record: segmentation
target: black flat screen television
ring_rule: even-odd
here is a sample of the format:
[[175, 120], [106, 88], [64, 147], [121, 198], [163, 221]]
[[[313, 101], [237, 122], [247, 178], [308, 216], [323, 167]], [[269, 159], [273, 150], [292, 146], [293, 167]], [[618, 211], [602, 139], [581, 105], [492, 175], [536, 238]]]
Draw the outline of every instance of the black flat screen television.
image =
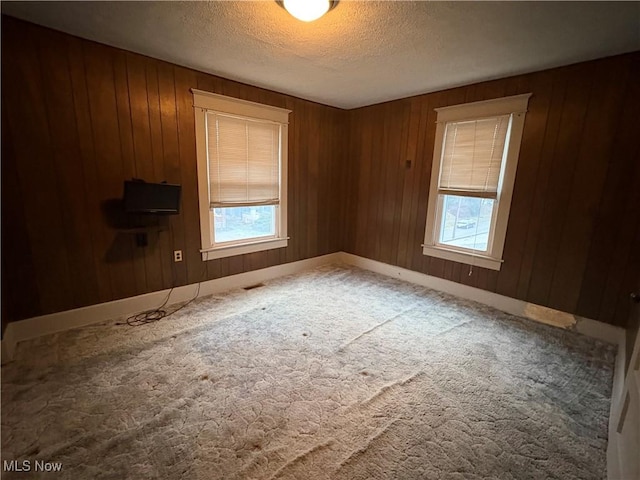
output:
[[124, 182], [124, 193], [123, 197], [124, 209], [126, 213], [145, 214], [178, 214], [179, 210], [181, 191], [181, 185], [162, 183], [149, 183], [142, 181], [133, 180]]

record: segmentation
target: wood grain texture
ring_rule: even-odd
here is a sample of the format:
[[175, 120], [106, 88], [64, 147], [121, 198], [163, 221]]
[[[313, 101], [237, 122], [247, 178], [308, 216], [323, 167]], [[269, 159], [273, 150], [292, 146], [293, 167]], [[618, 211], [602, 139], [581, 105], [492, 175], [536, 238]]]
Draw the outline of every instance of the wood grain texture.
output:
[[[313, 257], [340, 250], [491, 291], [619, 325], [626, 323], [629, 307], [628, 297], [640, 267], [639, 243], [640, 219], [640, 154], [637, 125], [640, 107], [640, 52], [437, 92], [347, 111], [228, 80], [84, 40], [2, 16], [2, 48], [2, 73], [2, 227], [3, 278], [2, 309], [3, 323]], [[193, 87], [292, 110], [289, 131], [288, 248], [201, 262], [194, 122], [191, 91]], [[422, 255], [435, 133], [436, 107], [532, 92], [524, 132], [506, 240], [503, 268], [498, 272]], [[150, 235], [148, 247], [136, 247], [133, 236], [121, 233], [121, 223], [146, 221], [118, 216], [123, 181], [132, 177], [182, 184], [181, 215], [160, 219], [160, 231]], [[183, 250], [182, 263], [172, 262], [172, 250]]]
[[[74, 37], [8, 17], [2, 16], [2, 67], [2, 76], [2, 137], [3, 179], [2, 200], [3, 270], [2, 319], [6, 322], [112, 300], [334, 252], [341, 249], [344, 208], [340, 197], [346, 185], [346, 153], [342, 149], [347, 135], [345, 111], [220, 78]], [[201, 261], [194, 122], [191, 87], [293, 110], [289, 146], [289, 248], [205, 262]], [[134, 177], [156, 182], [166, 181], [183, 185], [181, 214], [160, 219], [160, 232], [150, 233], [148, 247], [136, 247], [134, 236], [121, 231], [132, 223], [143, 223], [149, 219], [123, 217], [120, 205], [124, 180]], [[183, 250], [183, 262], [173, 263], [173, 250]]]
[[[56, 159], [52, 152], [52, 143], [49, 120], [45, 106], [44, 76], [39, 58], [38, 43], [31, 28], [3, 24], [3, 61], [12, 67], [2, 69], [2, 108], [6, 110], [2, 129], [7, 129], [12, 149], [3, 153], [3, 161], [13, 162], [16, 168], [18, 187], [22, 194], [19, 198], [6, 198], [3, 190], [3, 203], [22, 207], [33, 263], [40, 307], [54, 311], [62, 309], [74, 302], [69, 269], [68, 252], [63, 225]], [[9, 237], [13, 236], [12, 226], [3, 224], [3, 234]], [[10, 238], [9, 243], [22, 243], [25, 238]], [[16, 286], [17, 290], [28, 296], [32, 293]], [[13, 160], [5, 159], [5, 153], [16, 156]], [[4, 42], [4, 35], [13, 37], [11, 42]], [[3, 259], [7, 255], [13, 255], [13, 252], [3, 252]], [[19, 50], [10, 48], [10, 44], [19, 46]], [[28, 107], [28, 105], [39, 105], [37, 109]]]
[[[2, 286], [1, 318], [3, 331], [8, 320], [20, 315], [35, 316], [41, 309], [40, 295], [36, 281], [36, 274], [30, 244], [20, 240], [28, 237], [26, 222], [23, 205], [12, 201], [2, 201], [1, 210], [3, 225], [11, 225], [11, 229], [2, 228], [2, 260], [1, 264]], [[8, 129], [2, 128], [2, 168], [1, 185], [3, 198], [21, 198], [22, 195], [12, 142]], [[2, 109], [2, 125], [7, 125], [6, 110]], [[29, 291], [29, 295], [24, 294]]]
[[[640, 52], [525, 75], [472, 85], [349, 111], [349, 158], [358, 163], [349, 168], [349, 210], [344, 249], [348, 252], [461, 283], [618, 325], [625, 325], [628, 309], [628, 296], [639, 270], [637, 230], [639, 221], [640, 164], [637, 122], [640, 106], [636, 79], [639, 75]], [[435, 132], [435, 107], [532, 92], [525, 125], [504, 252], [504, 264], [499, 272], [473, 267], [459, 263], [422, 255], [420, 245], [423, 241]]]

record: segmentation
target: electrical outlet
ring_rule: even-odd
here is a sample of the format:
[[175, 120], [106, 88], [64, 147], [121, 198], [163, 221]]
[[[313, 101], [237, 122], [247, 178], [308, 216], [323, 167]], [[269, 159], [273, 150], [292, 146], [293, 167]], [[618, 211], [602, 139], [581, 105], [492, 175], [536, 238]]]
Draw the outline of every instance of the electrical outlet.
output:
[[181, 250], [175, 250], [174, 253], [174, 262], [181, 262], [183, 259]]

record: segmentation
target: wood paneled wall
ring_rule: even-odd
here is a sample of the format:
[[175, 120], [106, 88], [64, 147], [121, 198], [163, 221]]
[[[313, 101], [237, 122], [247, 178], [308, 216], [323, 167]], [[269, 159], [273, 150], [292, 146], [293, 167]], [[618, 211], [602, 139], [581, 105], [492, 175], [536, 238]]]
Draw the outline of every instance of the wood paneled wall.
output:
[[[2, 320], [10, 321], [107, 301], [344, 250], [358, 255], [618, 325], [626, 323], [628, 296], [640, 268], [640, 158], [637, 122], [640, 112], [640, 53], [636, 53], [409, 98], [349, 111], [340, 110], [216, 77], [70, 36], [4, 16], [2, 24]], [[191, 87], [291, 109], [289, 155], [289, 248], [201, 262]], [[532, 92], [526, 121], [505, 248], [503, 269], [499, 272], [466, 265], [421, 255], [435, 131], [435, 107]], [[163, 219], [162, 230], [150, 236], [148, 247], [136, 247], [133, 235], [123, 232], [119, 203], [123, 181], [132, 177], [183, 184], [182, 214]], [[172, 251], [182, 249], [185, 261], [173, 263]]]
[[[625, 325], [629, 306], [629, 295], [640, 270], [640, 160], [638, 120], [640, 113], [640, 53], [636, 53], [409, 98], [350, 111], [348, 207], [345, 250], [354, 254], [617, 325]], [[435, 131], [435, 107], [532, 92], [524, 132], [505, 246], [504, 263], [500, 272], [474, 267], [471, 273], [468, 265], [422, 255]]]
[[[107, 301], [340, 251], [344, 208], [337, 193], [344, 190], [346, 119], [344, 111], [227, 80], [78, 38], [2, 16], [2, 318], [5, 322]], [[204, 262], [199, 253], [200, 243], [192, 87], [293, 110], [290, 116], [289, 158], [289, 206], [288, 229], [291, 239], [287, 248]], [[162, 219], [163, 230], [150, 235], [148, 247], [136, 247], [133, 235], [122, 230], [128, 221], [120, 212], [123, 180], [133, 178], [183, 184], [182, 213]], [[184, 262], [173, 263], [175, 249], [183, 250]]]

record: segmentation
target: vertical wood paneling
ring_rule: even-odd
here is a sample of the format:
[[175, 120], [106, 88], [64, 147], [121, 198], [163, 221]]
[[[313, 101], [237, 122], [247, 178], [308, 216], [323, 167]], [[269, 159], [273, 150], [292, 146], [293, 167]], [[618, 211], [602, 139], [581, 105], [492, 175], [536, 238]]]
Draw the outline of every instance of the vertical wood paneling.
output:
[[527, 299], [538, 304], [553, 306], [550, 302], [551, 286], [557, 259], [558, 259], [562, 228], [567, 220], [568, 208], [572, 182], [578, 155], [579, 142], [582, 136], [584, 120], [587, 112], [594, 73], [592, 64], [584, 64], [567, 70], [571, 87], [567, 89], [560, 121], [560, 129], [556, 143], [553, 159], [554, 164], [553, 173], [550, 179], [543, 219], [543, 229], [536, 248], [536, 255]]
[[[173, 69], [170, 65], [163, 63], [158, 63], [158, 89], [160, 108], [160, 121], [163, 150], [164, 178], [168, 183], [183, 185], [179, 152], [175, 79]], [[172, 250], [184, 250], [185, 240], [185, 216], [169, 216], [170, 235], [167, 246], [170, 250], [165, 254], [169, 262], [169, 266], [172, 271], [172, 285], [182, 285], [187, 283], [187, 275], [186, 262], [171, 262]]]
[[522, 262], [530, 216], [526, 213], [530, 211], [535, 185], [530, 179], [535, 177], [538, 170], [548, 107], [548, 90], [550, 83], [548, 74], [541, 74], [530, 77], [525, 77], [529, 82], [514, 82], [510, 85], [503, 81], [498, 96], [506, 95], [508, 90], [512, 93], [527, 93], [535, 90], [541, 93], [530, 97], [526, 119], [526, 128], [523, 134], [522, 144], [527, 148], [521, 148], [518, 163], [518, 174], [515, 181], [514, 190], [508, 226], [508, 234], [505, 244], [503, 255], [505, 261], [499, 274], [492, 272], [497, 292], [512, 297], [517, 297], [518, 278], [522, 270]]
[[[310, 153], [308, 149], [293, 153], [296, 157], [294, 162], [296, 175], [297, 197], [295, 202], [297, 207], [295, 217], [292, 218], [307, 218], [308, 212], [308, 205], [306, 192], [308, 187], [308, 171], [309, 157]], [[304, 258], [308, 255], [307, 248], [307, 229], [303, 225], [298, 222], [293, 222], [293, 233], [294, 243], [296, 244], [297, 258]], [[307, 117], [309, 106], [305, 104], [298, 104], [295, 109], [301, 114], [298, 117], [298, 126], [296, 134], [296, 143], [302, 142], [304, 137], [302, 119]]]
[[105, 302], [113, 299], [108, 264], [103, 260], [104, 256], [100, 255], [103, 235], [103, 231], [100, 208], [100, 203], [97, 197], [97, 191], [99, 179], [96, 167], [93, 138], [93, 131], [90, 114], [87, 81], [83, 56], [83, 42], [75, 37], [66, 37], [65, 45], [61, 45], [62, 50], [66, 48], [73, 93], [72, 101], [74, 107], [75, 121], [83, 175], [83, 188], [77, 192], [86, 204], [87, 216], [80, 219], [85, 222], [85, 227], [89, 232], [93, 263], [84, 266], [95, 272], [98, 288], [98, 302]]
[[399, 128], [395, 129], [395, 133], [394, 138], [395, 144], [390, 154], [394, 170], [393, 175], [389, 180], [387, 187], [390, 188], [390, 195], [389, 202], [395, 207], [391, 211], [392, 218], [391, 229], [391, 233], [388, 238], [389, 246], [389, 250], [387, 253], [387, 263], [392, 263], [397, 261], [399, 247], [398, 246], [401, 228], [403, 188], [406, 168], [407, 146], [407, 140], [411, 110], [411, 105], [410, 101], [397, 102], [393, 117], [395, 123], [399, 123]]
[[[384, 104], [373, 108], [371, 119], [373, 123], [370, 158], [371, 178], [369, 189], [372, 195], [366, 205], [368, 212], [366, 243], [366, 248], [367, 256], [374, 258], [380, 258], [375, 254], [379, 244], [379, 238], [382, 233], [379, 227], [380, 212], [383, 200], [383, 181], [385, 177], [383, 167], [381, 160], [381, 153], [384, 143], [384, 139], [385, 131], [388, 136], [388, 128], [385, 128]], [[361, 214], [360, 209], [357, 214]]]
[[194, 160], [196, 156], [195, 145], [195, 124], [193, 108], [189, 89], [197, 83], [195, 72], [179, 67], [173, 67], [174, 73], [176, 102], [179, 156], [179, 163], [181, 171], [182, 191], [181, 205], [185, 228], [183, 256], [187, 272], [187, 278], [186, 283], [194, 283], [202, 280], [204, 267], [199, 250], [200, 242], [200, 234], [197, 183], [197, 168]]
[[396, 168], [398, 148], [399, 125], [395, 114], [396, 104], [385, 104], [384, 112], [384, 127], [382, 136], [383, 142], [378, 161], [382, 174], [380, 179], [381, 201], [378, 210], [378, 224], [380, 231], [377, 236], [376, 249], [376, 256], [386, 263], [390, 263], [392, 255], [393, 246], [391, 242], [393, 232], [394, 190], [394, 179]]
[[[143, 57], [126, 53], [126, 67], [128, 79], [129, 98], [131, 113], [132, 133], [134, 152], [134, 169], [135, 178], [151, 181], [161, 181], [156, 178], [154, 169], [153, 154], [149, 113], [149, 98], [147, 86], [147, 76]], [[148, 246], [135, 248], [141, 248], [146, 272], [146, 283], [144, 291], [146, 292], [159, 290], [163, 288], [162, 271], [158, 249], [158, 240], [161, 233], [152, 231], [148, 237]], [[139, 218], [140, 223], [145, 219]]]
[[400, 210], [400, 223], [397, 241], [398, 249], [395, 263], [403, 267], [407, 265], [407, 257], [409, 238], [410, 225], [411, 225], [410, 219], [412, 210], [413, 190], [414, 192], [413, 183], [416, 177], [416, 163], [421, 103], [415, 100], [410, 102], [410, 110], [406, 136], [403, 138], [403, 148], [405, 148], [403, 174], [401, 175], [402, 181], [400, 188], [402, 194]]
[[[633, 221], [640, 222], [638, 209], [640, 205], [640, 144], [637, 140], [637, 119], [640, 114], [640, 86], [638, 82], [628, 81], [624, 97], [624, 104], [615, 129], [614, 139], [607, 156], [608, 168], [602, 198], [598, 208], [578, 305], [578, 313], [589, 318], [609, 318], [614, 315], [613, 298], [620, 288], [618, 284], [621, 279], [619, 269], [629, 264], [629, 243]], [[640, 74], [640, 62], [630, 59], [631, 65], [629, 79], [637, 78]], [[631, 248], [637, 249], [640, 242], [631, 242]], [[604, 289], [602, 279], [606, 279]], [[640, 271], [640, 267], [636, 267], [636, 271]]]
[[340, 136], [336, 139], [339, 143], [336, 145], [337, 149], [338, 164], [335, 171], [340, 180], [339, 182], [341, 194], [334, 200], [340, 207], [341, 211], [342, 235], [336, 242], [335, 248], [339, 251], [343, 249], [347, 239], [347, 231], [354, 217], [347, 208], [348, 202], [351, 203], [351, 195], [349, 192], [351, 185], [349, 181], [352, 166], [358, 163], [350, 158], [348, 146], [350, 139], [348, 118], [346, 114], [341, 112], [334, 112], [335, 117], [339, 120], [336, 125], [338, 131]]
[[[29, 243], [22, 240], [29, 237], [22, 203], [3, 201], [1, 207], [2, 218], [6, 225], [11, 225], [11, 228], [2, 228], [1, 246], [2, 250], [2, 299], [12, 299], [12, 301], [1, 301], [2, 308], [1, 315], [3, 330], [8, 320], [12, 318], [29, 317], [37, 315], [41, 310], [40, 300], [32, 254]], [[2, 128], [2, 164], [1, 187], [4, 198], [16, 199], [22, 197], [16, 163], [16, 156], [8, 129]], [[1, 112], [3, 125], [7, 125], [6, 109]], [[23, 295], [26, 290], [30, 295]]]
[[[633, 274], [639, 268], [633, 245], [639, 213], [638, 157], [637, 120], [639, 105], [636, 83], [627, 79], [637, 78], [640, 53], [627, 55], [453, 89], [350, 111], [349, 156], [358, 164], [351, 167], [349, 195], [355, 195], [347, 225], [346, 250], [359, 255], [502, 294], [616, 324], [624, 324], [626, 299]], [[420, 246], [424, 233], [435, 132], [435, 107], [532, 92], [523, 137], [502, 266], [500, 272], [474, 267], [455, 262], [423, 256]], [[405, 160], [412, 160], [411, 168], [400, 175]], [[408, 129], [406, 151], [403, 142], [403, 124]]]
[[319, 206], [318, 201], [318, 192], [319, 156], [321, 147], [320, 136], [320, 130], [323, 126], [321, 122], [321, 116], [322, 114], [317, 105], [309, 105], [312, 114], [308, 116], [313, 119], [311, 124], [312, 130], [306, 139], [308, 143], [308, 160], [306, 172], [303, 173], [306, 180], [306, 189], [305, 202], [307, 207], [306, 216], [308, 222], [305, 234], [306, 238], [306, 244], [305, 257], [313, 256], [314, 253], [318, 251], [318, 210]]
[[[638, 267], [640, 163], [636, 124], [640, 94], [636, 81], [640, 60], [638, 53], [448, 90], [349, 111], [344, 111], [216, 77], [61, 34], [3, 16], [3, 63], [13, 66], [2, 70], [3, 250], [3, 276], [17, 279], [9, 291], [3, 284], [3, 320], [13, 320], [228, 275], [341, 250], [503, 294], [617, 324], [624, 324], [629, 285]], [[201, 261], [194, 126], [191, 91], [192, 87], [290, 109], [288, 217], [289, 247], [206, 262]], [[421, 255], [435, 136], [435, 107], [532, 91], [524, 134], [501, 272], [470, 266]], [[123, 235], [105, 210], [109, 201], [121, 198], [123, 180], [134, 177], [183, 185], [181, 215], [161, 219], [162, 231], [149, 236], [149, 247], [136, 247], [131, 236]], [[171, 260], [173, 249], [183, 250], [184, 261], [177, 265]]]
[[86, 77], [90, 120], [92, 126], [93, 158], [99, 181], [95, 188], [92, 205], [92, 214], [102, 219], [99, 239], [94, 239], [98, 246], [95, 252], [103, 262], [107, 262], [113, 299], [131, 296], [136, 293], [133, 264], [129, 259], [131, 250], [128, 243], [129, 239], [118, 231], [118, 224], [111, 216], [110, 202], [117, 201], [122, 197], [122, 183], [124, 176], [122, 161], [122, 148], [119, 128], [114, 73], [114, 50], [97, 44], [86, 42], [83, 46], [83, 56]]
[[[150, 130], [152, 167], [153, 174], [152, 179], [156, 182], [168, 181], [165, 169], [165, 139], [163, 135], [160, 111], [160, 102], [158, 72], [158, 62], [151, 59], [144, 59], [148, 105], [148, 114]], [[160, 264], [162, 288], [170, 288], [176, 284], [173, 278], [172, 266], [173, 262], [173, 253], [169, 244], [171, 239], [172, 230], [160, 230], [156, 236], [156, 242], [150, 245], [157, 260]], [[170, 225], [171, 217], [160, 218], [160, 225], [165, 226]]]
[[[316, 213], [317, 217], [316, 228], [316, 251], [321, 255], [329, 251], [330, 236], [326, 235], [318, 236], [319, 232], [326, 231], [330, 228], [328, 223], [329, 211], [334, 211], [334, 206], [331, 202], [332, 198], [328, 190], [330, 182], [326, 182], [322, 183], [317, 181], [320, 178], [331, 178], [328, 162], [323, 162], [321, 159], [326, 157], [331, 145], [321, 141], [321, 136], [318, 136], [319, 146], [319, 152], [316, 160], [316, 182], [317, 186], [316, 191]], [[330, 132], [333, 138], [332, 126], [330, 122], [329, 112], [325, 109], [319, 110], [320, 126], [320, 131]], [[338, 212], [335, 210], [337, 216]]]
[[629, 189], [629, 194], [625, 205], [621, 200], [616, 207], [622, 215], [619, 216], [611, 235], [615, 237], [615, 246], [605, 276], [603, 296], [599, 311], [599, 318], [612, 318], [615, 324], [623, 325], [626, 320], [626, 313], [628, 309], [628, 301], [633, 285], [628, 282], [637, 276], [640, 266], [637, 261], [633, 262], [632, 259], [637, 259], [640, 244], [634, 232], [637, 232], [640, 214], [640, 151], [636, 148], [635, 152], [631, 157], [636, 164], [630, 182], [626, 183]]
[[[549, 183], [553, 170], [553, 160], [556, 143], [561, 124], [561, 117], [567, 85], [566, 76], [559, 71], [553, 71], [551, 94], [546, 90], [535, 96], [540, 97], [546, 94], [549, 98], [549, 106], [546, 114], [543, 114], [546, 121], [544, 129], [544, 138], [537, 137], [542, 143], [538, 161], [539, 165], [536, 176], [533, 180], [532, 195], [526, 212], [529, 218], [523, 254], [520, 260], [520, 270], [517, 282], [517, 298], [528, 299], [529, 289], [532, 274], [536, 259], [536, 247], [543, 228], [544, 214]], [[509, 289], [510, 281], [499, 275], [496, 292], [501, 293]], [[522, 182], [527, 183], [527, 178], [522, 178], [517, 175], [516, 182]], [[520, 196], [519, 190], [514, 190], [514, 197]], [[529, 128], [527, 119], [525, 124], [526, 128]]]
[[[118, 128], [121, 148], [122, 170], [124, 178], [131, 179], [136, 178], [135, 163], [135, 154], [133, 140], [133, 133], [129, 95], [126, 53], [119, 51], [115, 52], [113, 69], [118, 117]], [[139, 254], [135, 243], [135, 236], [121, 233], [118, 237], [126, 249], [125, 258], [131, 256], [132, 260], [136, 291], [145, 291], [147, 283], [147, 275], [144, 256]]]
[[[63, 310], [73, 305], [73, 301], [64, 231], [60, 227], [62, 220], [57, 174], [52, 156], [51, 138], [42, 82], [44, 78], [38, 56], [37, 41], [31, 28], [9, 25], [3, 22], [2, 35], [12, 36], [12, 42], [3, 42], [3, 59], [11, 68], [2, 68], [2, 108], [6, 110], [7, 124], [3, 123], [3, 130], [8, 129], [15, 156], [15, 162], [18, 180], [22, 194], [22, 198], [3, 198], [3, 203], [7, 202], [22, 205], [32, 254], [41, 307], [50, 310]], [[11, 45], [21, 46], [19, 51], [12, 49]], [[30, 108], [31, 104], [39, 108]]]
[[[48, 30], [10, 17], [2, 17], [3, 67], [3, 94], [3, 180], [12, 178], [12, 187], [2, 189], [3, 257], [16, 256], [11, 262], [3, 262], [3, 276], [16, 280], [9, 289], [3, 287], [3, 322], [69, 309], [311, 257], [341, 249], [341, 230], [342, 186], [346, 183], [344, 111], [234, 82]], [[206, 262], [201, 261], [194, 122], [191, 87], [292, 109], [289, 147], [289, 218], [290, 247]], [[133, 177], [182, 184], [181, 214], [159, 219], [161, 230], [150, 233], [148, 247], [136, 247], [133, 235], [125, 233], [118, 222], [141, 223], [151, 219], [122, 217], [117, 204], [122, 195], [123, 181]], [[183, 251], [184, 261], [173, 263], [173, 253], [177, 248]], [[114, 207], [120, 218], [112, 218]]]
[[421, 216], [423, 204], [421, 200], [424, 190], [422, 187], [429, 177], [430, 166], [431, 164], [426, 154], [427, 132], [432, 130], [427, 128], [430, 108], [434, 101], [434, 96], [430, 96], [419, 100], [413, 100], [419, 104], [420, 114], [418, 126], [418, 134], [416, 138], [417, 143], [414, 166], [411, 168], [412, 172], [413, 180], [411, 184], [411, 210], [409, 217], [408, 244], [405, 263], [405, 267], [424, 272], [424, 269], [418, 267], [422, 263], [417, 263], [416, 259], [422, 262], [424, 259], [420, 245], [423, 243], [424, 233], [419, 232], [419, 219]]
[[609, 164], [607, 160], [617, 128], [629, 72], [628, 66], [622, 62], [616, 62], [608, 68], [600, 68], [595, 74], [582, 134], [578, 147], [578, 154], [567, 205], [567, 214], [564, 219], [559, 240], [559, 252], [554, 271], [548, 303], [563, 311], [576, 311], [593, 232], [596, 208], [601, 198]]
[[367, 123], [368, 117], [358, 113], [354, 115], [355, 122], [358, 126], [356, 133], [361, 139], [361, 151], [358, 160], [358, 176], [354, 178], [358, 185], [352, 190], [358, 193], [358, 200], [355, 202], [356, 208], [351, 214], [356, 216], [350, 218], [350, 225], [356, 224], [355, 241], [355, 246], [358, 252], [366, 252], [367, 244], [367, 236], [369, 204], [368, 201], [373, 194], [369, 192], [369, 187], [371, 176], [371, 157], [373, 137], [371, 128], [367, 128]]
[[51, 160], [56, 171], [57, 192], [60, 197], [62, 226], [67, 254], [70, 282], [74, 304], [90, 304], [98, 301], [98, 287], [95, 271], [85, 268], [93, 262], [93, 255], [90, 232], [84, 220], [88, 213], [85, 202], [76, 201], [77, 196], [82, 197], [84, 181], [83, 168], [75, 125], [76, 121], [73, 104], [67, 100], [73, 96], [68, 64], [65, 52], [56, 50], [54, 46], [61, 41], [58, 33], [46, 31], [44, 35], [36, 37], [38, 44], [40, 64], [47, 77], [42, 82], [51, 140]]

